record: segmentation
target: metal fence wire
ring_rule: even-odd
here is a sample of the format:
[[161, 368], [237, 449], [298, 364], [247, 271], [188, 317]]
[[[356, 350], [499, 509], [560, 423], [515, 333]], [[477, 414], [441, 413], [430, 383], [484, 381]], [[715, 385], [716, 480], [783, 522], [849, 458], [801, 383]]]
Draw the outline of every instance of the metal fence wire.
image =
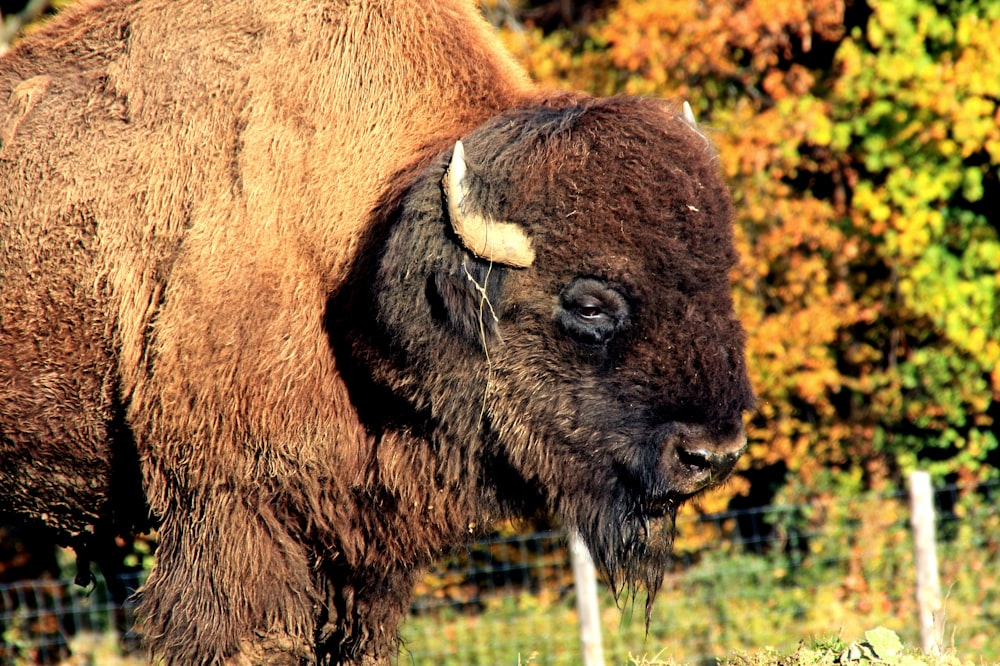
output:
[[[119, 601], [113, 598], [104, 579], [99, 577], [90, 586], [79, 586], [72, 580], [29, 580], [0, 585], [0, 664], [110, 663], [116, 655], [140, 654], [140, 638], [136, 630], [135, 602], [131, 596], [140, 585], [140, 574], [131, 574], [120, 579], [129, 596]], [[101, 645], [109, 660], [81, 659], [81, 655], [93, 656]], [[75, 653], [78, 658], [70, 662]]]
[[[704, 516], [688, 511], [679, 518], [680, 549], [656, 602], [647, 632], [644, 597], [618, 596], [603, 592], [601, 618], [607, 664], [655, 663], [668, 657], [680, 663], [705, 664], [732, 653], [770, 647], [792, 651], [803, 640], [841, 636], [848, 642], [863, 638], [864, 631], [883, 625], [896, 631], [909, 644], [918, 645], [912, 549], [905, 495], [891, 494], [743, 510]], [[564, 535], [551, 531], [526, 535], [497, 536], [457, 551], [434, 567], [417, 587], [410, 614], [400, 629], [403, 645], [397, 660], [398, 665], [579, 664], [581, 654], [572, 574]], [[68, 580], [39, 580], [0, 585], [0, 664], [145, 664], [135, 629], [134, 603], [113, 601], [102, 579], [85, 589]], [[945, 645], [959, 657], [983, 664], [1000, 661], [1000, 540], [999, 485], [970, 489], [950, 487], [936, 491], [938, 548], [946, 600]], [[123, 582], [133, 592], [142, 581], [134, 575]]]

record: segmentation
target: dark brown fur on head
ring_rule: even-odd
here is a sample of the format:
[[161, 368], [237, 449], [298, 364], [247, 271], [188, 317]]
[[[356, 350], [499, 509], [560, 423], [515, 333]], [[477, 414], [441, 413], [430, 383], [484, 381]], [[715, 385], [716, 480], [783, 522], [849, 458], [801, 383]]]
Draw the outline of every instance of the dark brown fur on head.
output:
[[[464, 474], [473, 473], [477, 485], [462, 492], [482, 493], [503, 509], [524, 513], [551, 511], [583, 536], [615, 587], [638, 582], [655, 594], [669, 556], [673, 511], [692, 493], [664, 469], [664, 443], [695, 429], [706, 441], [739, 439], [743, 412], [754, 404], [743, 359], [744, 333], [733, 315], [728, 273], [734, 264], [731, 201], [720, 175], [714, 150], [704, 136], [661, 102], [616, 98], [518, 109], [502, 115], [464, 138], [473, 184], [468, 195], [485, 215], [524, 227], [538, 255], [528, 269], [511, 269], [470, 255], [450, 232], [440, 182], [448, 154], [422, 175], [404, 201], [371, 280], [376, 315], [355, 347], [376, 358], [373, 382], [406, 399], [414, 416], [443, 457], [460, 448]], [[593, 335], [567, 320], [565, 298], [576, 290], [594, 290], [617, 302], [622, 320]]]

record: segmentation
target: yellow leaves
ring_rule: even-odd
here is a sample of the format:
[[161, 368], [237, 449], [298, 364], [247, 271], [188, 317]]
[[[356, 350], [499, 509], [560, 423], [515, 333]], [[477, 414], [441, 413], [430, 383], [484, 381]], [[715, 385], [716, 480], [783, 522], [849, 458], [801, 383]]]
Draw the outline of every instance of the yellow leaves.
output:
[[876, 187], [869, 181], [860, 182], [854, 192], [853, 205], [851, 213], [853, 222], [857, 228], [866, 230], [873, 235], [878, 236], [883, 234], [887, 228], [887, 223], [892, 216], [892, 209], [887, 203], [884, 194], [884, 188]]
[[505, 45], [522, 63], [529, 71], [535, 80], [547, 86], [566, 89], [580, 88], [572, 75], [577, 70], [573, 54], [562, 41], [559, 34], [544, 36], [538, 28], [528, 30], [501, 30], [500, 36]]
[[[914, 145], [937, 151], [945, 159], [965, 159], [986, 148], [991, 156], [1000, 155], [996, 145], [1000, 138], [1000, 128], [997, 101], [1000, 81], [1000, 17], [985, 18], [972, 11], [962, 13], [955, 24], [932, 5], [910, 0], [903, 2], [896, 0], [875, 3], [873, 16], [865, 33], [844, 41], [836, 54], [841, 74], [833, 86], [839, 97], [859, 105], [869, 124], [868, 129], [854, 117], [855, 133], [865, 136], [868, 168], [876, 172], [892, 164], [890, 154], [912, 151]], [[888, 116], [903, 129], [897, 131], [890, 124], [876, 132], [865, 131]], [[878, 135], [881, 145], [867, 135]]]
[[817, 115], [814, 120], [813, 126], [808, 130], [807, 137], [813, 145], [820, 146], [829, 146], [833, 140], [833, 123], [829, 117], [825, 115]]
[[[1000, 164], [1000, 138], [993, 138], [991, 137], [984, 142], [984, 147], [990, 157], [990, 161], [994, 164]], [[994, 117], [995, 122], [1000, 126], [1000, 109], [999, 107], [997, 113]]]
[[[755, 174], [766, 177], [768, 169], [782, 166], [781, 147], [775, 140], [776, 136], [786, 135], [788, 131], [783, 118], [774, 109], [759, 114], [747, 101], [740, 101], [727, 117], [723, 115], [716, 120], [724, 124], [724, 131], [719, 133], [715, 137], [720, 148], [722, 162], [725, 172], [730, 178], [749, 177]], [[740, 132], [734, 131], [736, 127], [743, 127], [744, 131]]]
[[909, 216], [895, 215], [892, 220], [893, 226], [897, 232], [886, 237], [886, 243], [890, 251], [894, 251], [902, 258], [913, 258], [923, 254], [934, 239], [933, 228], [938, 220], [942, 220], [940, 211], [924, 209], [916, 209]]
[[[592, 30], [591, 35], [595, 41], [606, 45], [610, 64], [626, 73], [624, 91], [631, 93], [661, 94], [670, 93], [686, 94], [685, 82], [709, 77], [714, 80], [737, 79], [765, 74], [782, 59], [791, 57], [794, 39], [804, 51], [810, 51], [814, 34], [830, 40], [840, 33], [843, 23], [843, 3], [814, 0], [805, 3], [789, 0], [752, 0], [745, 2], [690, 3], [685, 0], [621, 0], [604, 23]], [[803, 85], [792, 85], [786, 90], [803, 92]], [[774, 85], [775, 92], [784, 93], [786, 88]]]
[[835, 86], [838, 93], [843, 94], [841, 88], [845, 81], [851, 81], [859, 77], [865, 66], [866, 54], [863, 54], [861, 49], [857, 41], [853, 39], [846, 39], [840, 46], [837, 51], [836, 57], [840, 72], [840, 76], [836, 81]]
[[788, 196], [778, 179], [795, 175], [795, 170], [802, 162], [801, 147], [810, 141], [816, 145], [828, 145], [832, 140], [834, 128], [825, 102], [808, 95], [785, 98], [772, 108], [760, 110], [748, 99], [740, 99], [732, 108], [718, 110], [713, 119], [714, 138], [719, 145], [724, 172], [732, 179], [746, 179], [764, 189], [772, 196]]
[[[844, 325], [843, 317], [826, 302], [763, 319], [758, 327], [750, 332], [748, 351], [756, 367], [758, 377], [784, 386], [796, 395], [825, 413], [829, 408], [827, 401], [828, 392], [839, 388], [841, 381], [835, 358], [830, 352], [829, 345], [835, 338], [839, 327]], [[775, 386], [762, 387], [774, 392]]]
[[[891, 31], [896, 28], [900, 20], [900, 6], [896, 2], [888, 1], [882, 1], [878, 2], [874, 2], [873, 5], [875, 20], [874, 24], [869, 26], [869, 31], [873, 32], [875, 27], [883, 28]], [[880, 43], [872, 42], [873, 46], [877, 48]]]
[[952, 128], [952, 135], [961, 148], [961, 153], [963, 158], [969, 157], [980, 149], [984, 142], [989, 139], [995, 140], [1000, 138], [1000, 131], [995, 122], [995, 116], [997, 110], [996, 102], [977, 96], [970, 96], [962, 100], [954, 117], [955, 123]]

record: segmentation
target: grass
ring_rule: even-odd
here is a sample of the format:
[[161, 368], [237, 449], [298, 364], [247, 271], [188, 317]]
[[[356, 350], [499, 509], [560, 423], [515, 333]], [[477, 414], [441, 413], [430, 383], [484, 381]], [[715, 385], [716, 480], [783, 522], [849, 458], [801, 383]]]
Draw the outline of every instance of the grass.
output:
[[[914, 648], [905, 647], [896, 632], [881, 627], [864, 632], [864, 637], [849, 644], [840, 638], [804, 643], [791, 652], [782, 653], [772, 649], [766, 649], [747, 654], [736, 654], [720, 661], [720, 666], [864, 666], [868, 665], [903, 666], [972, 666], [973, 661], [963, 661], [953, 654], [948, 652], [938, 655], [928, 655]], [[635, 661], [636, 666], [652, 666], [671, 662]]]
[[[904, 646], [895, 632], [880, 627], [866, 632], [851, 643], [840, 637], [822, 640], [807, 641], [790, 650], [783, 651], [767, 648], [749, 652], [732, 653], [716, 661], [685, 662], [668, 656], [665, 649], [655, 654], [628, 655], [624, 658], [608, 658], [606, 666], [699, 666], [710, 663], [720, 666], [980, 666], [991, 662], [963, 660], [950, 651], [940, 655], [925, 655], [916, 649]], [[147, 662], [139, 657], [123, 657], [118, 654], [115, 635], [109, 634], [104, 636], [86, 635], [74, 642], [74, 655], [63, 662], [60, 666], [139, 666]], [[493, 654], [488, 662], [460, 662], [447, 659], [412, 659], [405, 654], [398, 659], [399, 666], [411, 663], [439, 665], [451, 663], [482, 663], [533, 666], [563, 662], [553, 661], [552, 655], [541, 649], [528, 652]], [[579, 664], [579, 657], [575, 655], [563, 663]]]

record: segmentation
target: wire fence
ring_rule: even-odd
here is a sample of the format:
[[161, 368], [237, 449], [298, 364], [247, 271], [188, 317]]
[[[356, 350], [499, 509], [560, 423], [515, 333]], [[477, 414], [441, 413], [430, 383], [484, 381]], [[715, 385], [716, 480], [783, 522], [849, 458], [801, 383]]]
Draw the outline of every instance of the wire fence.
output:
[[[842, 637], [848, 642], [863, 639], [864, 632], [882, 625], [894, 630], [910, 645], [920, 645], [913, 553], [906, 493], [891, 493], [789, 506], [773, 506], [701, 516], [689, 512], [678, 518], [678, 533], [699, 536], [692, 548], [681, 538], [676, 560], [658, 596], [647, 631], [644, 597], [614, 599], [610, 593], [603, 595], [603, 640], [607, 664], [628, 664], [663, 657], [690, 664], [712, 663], [737, 651], [747, 652], [768, 647], [793, 651], [801, 641]], [[517, 581], [496, 587], [478, 585], [475, 612], [462, 611], [469, 606], [439, 598], [430, 602], [434, 612], [412, 614], [401, 630], [406, 642], [399, 664], [494, 664], [498, 663], [579, 664], [581, 648], [568, 559], [560, 534], [544, 534], [522, 545], [519, 537], [478, 544], [458, 559], [443, 563], [438, 571], [461, 572], [468, 562], [501, 545], [497, 570], [531, 571], [533, 589], [525, 594]], [[998, 485], [974, 488], [945, 487], [936, 492], [938, 545], [945, 596], [944, 644], [954, 655], [981, 663], [1000, 663], [1000, 520], [996, 500]], [[532, 554], [533, 547], [549, 554], [541, 558]], [[511, 552], [524, 554], [513, 562]]]
[[[72, 580], [31, 580], [0, 585], [0, 664], [112, 664], [131, 654], [141, 663], [140, 637], [136, 631], [135, 601], [129, 596], [119, 601], [113, 598], [103, 578], [86, 587], [78, 585]], [[121, 581], [130, 596], [141, 584], [140, 573], [122, 577]]]
[[[676, 560], [653, 607], [647, 631], [644, 596], [602, 594], [600, 615], [607, 664], [625, 664], [668, 657], [684, 664], [706, 664], [737, 651], [747, 652], [767, 647], [792, 651], [801, 640], [841, 636], [848, 642], [861, 639], [865, 631], [882, 625], [894, 630], [910, 645], [919, 645], [912, 549], [904, 494], [813, 501], [805, 505], [767, 507], [702, 516], [690, 511], [679, 516]], [[439, 563], [418, 586], [410, 615], [400, 629], [404, 644], [396, 663], [473, 666], [477, 664], [579, 664], [581, 652], [573, 581], [565, 539], [559, 532], [498, 537], [473, 544]], [[68, 581], [29, 581], [0, 586], [0, 663], [144, 664], [135, 629], [133, 604], [114, 602], [102, 581], [84, 589]], [[945, 598], [945, 645], [958, 657], [980, 663], [1000, 662], [1000, 514], [996, 500], [1000, 485], [971, 488], [948, 487], [936, 491], [938, 548]], [[131, 577], [124, 584], [133, 591], [142, 581]]]

